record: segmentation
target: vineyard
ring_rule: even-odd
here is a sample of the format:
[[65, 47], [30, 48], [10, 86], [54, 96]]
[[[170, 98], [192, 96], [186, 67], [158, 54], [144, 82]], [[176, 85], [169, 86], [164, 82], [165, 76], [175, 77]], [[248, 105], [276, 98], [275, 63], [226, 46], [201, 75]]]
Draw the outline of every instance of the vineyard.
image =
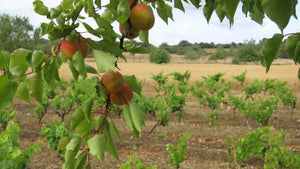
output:
[[[104, 162], [98, 161], [103, 157], [91, 158], [91, 165], [96, 168], [124, 168], [139, 164], [154, 168], [171, 168], [179, 164], [181, 168], [205, 168], [250, 167], [259, 168], [283, 165], [298, 169], [299, 163], [299, 117], [297, 99], [299, 92], [293, 81], [283, 81], [284, 77], [263, 79], [251, 78], [251, 67], [256, 65], [247, 65], [248, 71], [235, 70], [230, 72], [219, 72], [224, 65], [214, 65], [216, 73], [207, 74], [187, 70], [183, 72], [184, 68], [179, 72], [163, 69], [158, 73], [152, 73], [151, 69], [144, 70], [151, 74], [148, 79], [139, 78], [139, 73], [137, 73], [138, 80], [142, 85], [143, 94], [134, 96], [133, 102], [138, 103], [140, 108], [146, 112], [145, 124], [142, 128], [141, 136], [137, 139], [137, 133], [130, 131], [130, 124], [119, 106], [112, 107], [110, 115], [110, 128], [118, 152], [113, 151], [104, 154]], [[40, 141], [44, 141], [44, 145], [32, 156], [27, 168], [61, 168], [65, 155], [66, 148], [63, 143], [77, 136], [69, 133], [72, 124], [68, 123], [70, 118], [74, 118], [79, 105], [89, 107], [89, 96], [95, 95], [95, 78], [80, 80], [77, 84], [71, 79], [72, 75], [65, 72], [63, 80], [57, 83], [54, 91], [45, 86], [42, 105], [33, 107], [26, 103], [17, 99], [14, 100], [13, 107], [17, 112], [10, 110], [11, 117], [2, 117], [2, 122], [15, 117], [20, 127], [20, 150]], [[169, 150], [174, 150], [178, 145], [186, 146], [182, 160], [175, 164], [176, 160], [170, 161]], [[96, 98], [92, 107], [97, 107], [101, 101]], [[126, 63], [135, 70], [140, 63], [134, 64]], [[93, 111], [94, 115], [101, 114], [101, 108]], [[185, 137], [185, 142], [179, 143], [180, 138], [189, 133]], [[292, 67], [286, 71], [293, 71]], [[278, 70], [275, 65], [274, 71]], [[119, 160], [114, 159], [117, 155]], [[152, 65], [154, 69], [156, 65]]]

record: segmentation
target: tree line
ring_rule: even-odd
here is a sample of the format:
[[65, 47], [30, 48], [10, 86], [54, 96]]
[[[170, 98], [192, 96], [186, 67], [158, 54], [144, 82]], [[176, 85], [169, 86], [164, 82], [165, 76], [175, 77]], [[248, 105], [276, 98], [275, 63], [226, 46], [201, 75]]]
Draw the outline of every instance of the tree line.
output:
[[[157, 59], [159, 63], [169, 62], [171, 57], [166, 55], [171, 54], [183, 55], [185, 59], [195, 60], [203, 56], [209, 56], [209, 60], [225, 59], [232, 56], [232, 64], [238, 64], [246, 62], [257, 62], [261, 60], [262, 54], [262, 45], [266, 39], [262, 39], [257, 43], [253, 40], [247, 40], [242, 43], [237, 43], [233, 42], [225, 44], [216, 44], [213, 42], [209, 43], [207, 42], [191, 43], [186, 40], [182, 40], [176, 45], [170, 45], [166, 43], [163, 43], [158, 46], [158, 50], [159, 49], [166, 51], [164, 52], [155, 51], [160, 55], [155, 54], [156, 58], [149, 61], [153, 62]], [[11, 16], [7, 14], [0, 14], [0, 22], [5, 24], [0, 24], [0, 50], [6, 50], [10, 52], [18, 48], [24, 48], [32, 50], [42, 50], [46, 52], [50, 52], [51, 41], [41, 38], [41, 33], [42, 33], [40, 28], [34, 28], [30, 23], [28, 17], [16, 16]], [[280, 47], [278, 58], [289, 58], [288, 54], [285, 49], [285, 40]], [[213, 53], [207, 53], [204, 49], [208, 48], [214, 48], [217, 50]], [[143, 44], [144, 47], [149, 48], [157, 48], [153, 45], [149, 44], [147, 45]], [[162, 57], [166, 57], [165, 59]]]

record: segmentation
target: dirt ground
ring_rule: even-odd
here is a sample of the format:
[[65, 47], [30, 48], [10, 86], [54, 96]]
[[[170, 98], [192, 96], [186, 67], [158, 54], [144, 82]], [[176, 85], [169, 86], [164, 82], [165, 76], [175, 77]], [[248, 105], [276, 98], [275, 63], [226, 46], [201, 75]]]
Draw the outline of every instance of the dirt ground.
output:
[[[198, 105], [197, 100], [190, 96], [187, 100], [185, 109], [186, 113], [183, 117], [181, 122], [176, 122], [175, 117], [171, 117], [168, 127], [158, 126], [152, 134], [147, 137], [146, 136], [156, 122], [151, 115], [147, 115], [145, 125], [139, 142], [127, 127], [125, 121], [119, 116], [115, 115], [113, 119], [120, 133], [123, 143], [116, 142], [120, 159], [119, 161], [115, 159], [109, 154], [105, 154], [105, 162], [101, 163], [97, 158], [92, 158], [92, 168], [105, 168], [114, 169], [128, 160], [129, 154], [136, 146], [138, 156], [144, 164], [148, 166], [151, 164], [156, 165], [158, 169], [167, 169], [172, 168], [169, 164], [168, 153], [166, 146], [167, 142], [177, 145], [179, 138], [185, 133], [190, 133], [191, 136], [187, 142], [187, 151], [185, 160], [180, 167], [186, 169], [202, 169], [228, 168], [226, 146], [224, 139], [226, 135], [231, 132], [234, 139], [244, 137], [246, 133], [255, 129], [260, 125], [250, 120], [247, 127], [245, 115], [241, 114], [233, 115], [231, 105], [224, 106], [217, 119], [223, 125], [217, 126], [210, 126], [205, 120], [205, 116], [209, 111], [208, 109]], [[231, 76], [240, 74], [247, 69], [247, 83], [252, 82], [256, 78], [260, 79], [273, 78], [288, 82], [289, 87], [295, 88], [294, 94], [300, 98], [300, 85], [297, 77], [298, 67], [293, 65], [273, 65], [270, 71], [267, 75], [261, 65], [244, 65], [212, 64], [172, 64], [158, 65], [147, 63], [120, 63], [119, 66], [124, 74], [134, 74], [139, 78], [143, 80], [143, 91], [148, 95], [154, 94], [153, 88], [154, 82], [150, 80], [151, 73], [156, 74], [162, 71], [169, 73], [176, 71], [183, 73], [186, 69], [192, 72], [191, 81], [197, 80], [201, 80], [201, 75], [211, 75], [218, 72], [222, 72], [227, 73], [225, 77], [228, 80], [233, 81]], [[50, 109], [49, 113], [45, 116], [40, 125], [34, 114], [34, 108], [27, 104], [15, 99], [13, 106], [18, 112], [17, 117], [17, 121], [21, 127], [20, 138], [19, 142], [23, 148], [41, 140], [45, 142], [44, 147], [33, 156], [27, 167], [29, 169], [53, 169], [62, 167], [62, 162], [57, 156], [57, 152], [51, 150], [43, 137], [39, 135], [41, 127], [51, 122], [53, 118], [57, 117], [55, 113]], [[286, 132], [286, 136], [285, 145], [292, 149], [295, 153], [299, 153], [300, 143], [300, 105], [299, 98], [292, 121], [288, 112], [286, 107], [279, 106], [269, 122], [275, 128], [275, 132], [280, 131]], [[263, 161], [259, 159], [253, 159], [241, 165], [248, 168], [263, 168]], [[238, 94], [239, 90], [238, 85], [233, 83], [231, 92]], [[64, 69], [60, 74], [67, 79], [71, 76]], [[159, 136], [159, 134], [166, 134], [166, 136]], [[93, 65], [94, 61], [89, 64]]]

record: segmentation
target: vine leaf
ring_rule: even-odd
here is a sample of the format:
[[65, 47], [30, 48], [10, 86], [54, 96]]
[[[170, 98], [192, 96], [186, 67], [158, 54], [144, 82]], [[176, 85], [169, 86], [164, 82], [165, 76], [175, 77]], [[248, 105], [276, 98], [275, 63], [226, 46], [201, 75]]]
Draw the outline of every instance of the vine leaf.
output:
[[282, 43], [283, 35], [281, 34], [275, 34], [271, 39], [267, 39], [264, 44], [263, 47], [263, 56], [265, 61], [266, 67], [266, 72], [268, 72], [271, 65], [274, 59], [277, 57], [279, 49]]
[[276, 23], [282, 32], [285, 27], [286, 27], [289, 22], [290, 17], [293, 15], [296, 17], [295, 6], [296, 8], [297, 0], [262, 0], [262, 1], [261, 5], [264, 11], [270, 19]]

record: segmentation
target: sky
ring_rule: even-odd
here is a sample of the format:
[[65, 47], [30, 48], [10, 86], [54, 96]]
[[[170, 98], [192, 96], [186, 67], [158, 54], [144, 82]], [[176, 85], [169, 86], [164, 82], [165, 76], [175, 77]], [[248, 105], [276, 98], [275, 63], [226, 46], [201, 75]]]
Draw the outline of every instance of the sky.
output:
[[[241, 4], [238, 8], [234, 20], [234, 24], [230, 27], [229, 21], [225, 18], [221, 24], [215, 13], [213, 14], [209, 23], [208, 24], [203, 14], [202, 8], [197, 9], [191, 5], [184, 5], [186, 10], [183, 12], [177, 9], [173, 9], [173, 15], [174, 21], [169, 20], [168, 26], [157, 14], [154, 10], [155, 18], [155, 23], [153, 28], [149, 32], [149, 42], [154, 45], [158, 46], [163, 43], [166, 43], [170, 45], [177, 45], [180, 41], [185, 40], [192, 43], [206, 42], [211, 43], [211, 42], [218, 43], [229, 43], [233, 42], [238, 43], [253, 39], [257, 42], [264, 38], [271, 38], [274, 33], [280, 33], [278, 26], [269, 19], [266, 16], [262, 25], [260, 25], [244, 15], [241, 9]], [[34, 12], [32, 2], [35, 0], [1, 0], [1, 7], [0, 14], [5, 13], [11, 15], [15, 15], [28, 17], [31, 24], [35, 27], [39, 27], [42, 22], [49, 22], [46, 17], [38, 15]], [[300, 22], [293, 17], [292, 17], [289, 24], [284, 30], [284, 34], [296, 32], [300, 29]], [[43, 0], [44, 4], [49, 7], [56, 7], [60, 2], [60, 0]], [[297, 16], [300, 17], [299, 10], [300, 12], [300, 6], [298, 3], [297, 8]], [[117, 33], [118, 24], [114, 24]], [[92, 26], [96, 24], [91, 22]]]

